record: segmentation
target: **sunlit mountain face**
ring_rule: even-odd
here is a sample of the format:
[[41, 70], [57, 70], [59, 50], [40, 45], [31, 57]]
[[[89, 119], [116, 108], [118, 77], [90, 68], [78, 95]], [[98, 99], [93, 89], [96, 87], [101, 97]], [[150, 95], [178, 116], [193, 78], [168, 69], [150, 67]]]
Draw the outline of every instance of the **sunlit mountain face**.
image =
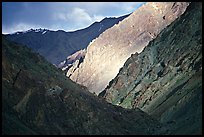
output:
[[131, 55], [135, 53], [139, 53], [147, 46], [149, 42], [156, 38], [158, 34], [176, 19], [184, 13], [189, 3], [167, 3], [160, 3], [162, 2], [154, 3], [149, 2], [145, 4], [139, 8], [134, 12], [122, 21], [111, 28], [107, 30], [89, 44], [87, 48], [87, 52], [84, 60], [81, 64], [78, 69], [76, 69], [70, 77], [72, 80], [87, 87], [91, 93], [95, 92], [97, 94], [103, 90], [108, 84], [118, 73], [120, 68], [122, 68], [125, 62]]

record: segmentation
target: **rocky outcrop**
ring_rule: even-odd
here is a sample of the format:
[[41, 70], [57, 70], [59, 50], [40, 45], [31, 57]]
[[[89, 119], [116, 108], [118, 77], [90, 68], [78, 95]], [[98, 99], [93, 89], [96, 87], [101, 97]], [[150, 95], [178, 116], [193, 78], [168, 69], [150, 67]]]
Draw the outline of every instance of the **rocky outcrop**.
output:
[[79, 66], [83, 61], [85, 57], [86, 53], [86, 49], [82, 49], [84, 50], [80, 50], [73, 54], [67, 57], [67, 59], [62, 62], [58, 65], [58, 68], [62, 69], [62, 71], [64, 71], [67, 77], [70, 77]]
[[123, 67], [118, 74], [116, 78], [110, 82], [108, 87], [101, 93], [98, 95], [104, 98], [110, 103], [121, 106], [125, 108], [139, 108], [161, 121], [166, 127], [162, 129], [164, 134], [202, 134], [202, 64], [202, 3], [191, 3], [184, 14], [159, 34], [157, 38], [150, 42], [148, 46], [139, 54], [133, 54], [125, 63]]
[[127, 59], [134, 53], [142, 51], [144, 47], [160, 33], [164, 28], [170, 24], [177, 18], [185, 12], [186, 8], [189, 4], [185, 2], [148, 2], [142, 6], [122, 21], [115, 25], [111, 28], [105, 31], [101, 34], [89, 44], [85, 58], [82, 64], [74, 72], [70, 77], [74, 81], [85, 86], [92, 92], [98, 93], [102, 91], [108, 84], [117, 74], [119, 70], [124, 64]]
[[[66, 72], [66, 76], [69, 77], [73, 74], [77, 68], [79, 68], [79, 65], [82, 63], [83, 59], [82, 58], [75, 60], [75, 62], [73, 62], [73, 64], [69, 65], [62, 69], [62, 70]], [[65, 70], [63, 70], [64, 68]], [[67, 72], [66, 71], [67, 71]]]
[[67, 66], [71, 65], [71, 64], [77, 60], [84, 59], [86, 53], [86, 49], [82, 49], [84, 50], [80, 50], [71, 55], [66, 58], [66, 60], [62, 61], [58, 66], [58, 68], [62, 68], [60, 69], [65, 70]]

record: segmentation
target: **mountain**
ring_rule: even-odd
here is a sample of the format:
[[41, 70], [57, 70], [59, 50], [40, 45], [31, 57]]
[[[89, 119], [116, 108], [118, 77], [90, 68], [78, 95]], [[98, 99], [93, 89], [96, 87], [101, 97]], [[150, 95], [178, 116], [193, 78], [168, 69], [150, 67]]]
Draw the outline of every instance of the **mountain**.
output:
[[86, 55], [83, 62], [79, 66], [73, 73], [69, 78], [78, 83], [87, 87], [90, 92], [97, 94], [103, 90], [114, 77], [118, 74], [119, 70], [124, 64], [127, 59], [133, 54], [137, 52], [141, 52], [145, 46], [159, 34], [164, 28], [170, 24], [177, 18], [184, 13], [189, 3], [185, 2], [148, 2], [139, 8], [134, 12], [126, 18], [117, 24], [103, 32], [100, 36], [92, 41], [87, 48]]
[[139, 108], [145, 112], [158, 119], [162, 123], [166, 125], [163, 128], [163, 134], [202, 134], [202, 3], [191, 3], [184, 14], [165, 29], [152, 41], [148, 45], [140, 54], [133, 54], [125, 63], [123, 67], [114, 79], [109, 84], [104, 91], [99, 94], [99, 96], [104, 98], [110, 103], [127, 108]]
[[66, 32], [61, 30], [55, 31], [53, 31], [45, 29], [31, 29], [27, 31], [23, 32], [17, 32], [13, 34], [9, 34], [5, 36], [10, 40], [27, 46], [39, 53], [43, 56], [50, 62], [53, 64], [57, 65], [62, 61], [68, 56], [82, 49], [85, 49], [91, 41], [92, 40], [99, 36], [102, 32], [116, 24], [120, 21], [127, 17], [129, 15], [127, 15], [116, 18], [104, 18], [102, 21], [93, 23], [93, 24], [88, 27], [87, 28], [71, 32]]
[[2, 38], [2, 135], [28, 135], [32, 134], [43, 135], [107, 135], [140, 134], [154, 134], [155, 130], [160, 129], [160, 123], [139, 109], [125, 109], [121, 107], [112, 105], [104, 100], [99, 98], [88, 91], [85, 87], [78, 85], [62, 74], [62, 72], [44, 59], [41, 55], [34, 53], [31, 49], [13, 42], [8, 41], [3, 35]]
[[57, 67], [61, 69], [66, 72], [69, 70], [70, 74], [74, 73], [70, 70], [68, 69], [72, 68], [73, 68], [73, 69], [78, 67], [80, 64], [81, 62], [82, 64], [84, 57], [85, 59], [86, 49], [82, 49], [84, 50], [80, 50], [71, 55], [66, 58], [66, 60], [62, 61]]

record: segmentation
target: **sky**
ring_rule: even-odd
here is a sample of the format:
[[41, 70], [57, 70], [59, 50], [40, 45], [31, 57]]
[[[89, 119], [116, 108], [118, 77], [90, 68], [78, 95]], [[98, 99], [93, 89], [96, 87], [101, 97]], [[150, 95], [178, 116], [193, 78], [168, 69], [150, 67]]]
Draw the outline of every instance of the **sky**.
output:
[[73, 31], [88, 27], [89, 26], [96, 21], [100, 21], [106, 17], [117, 17], [121, 16], [126, 15], [134, 11], [145, 2], [2, 2], [2, 33], [4, 34], [13, 33], [19, 31], [25, 31], [31, 29], [36, 29], [43, 28], [51, 30], [55, 30]]

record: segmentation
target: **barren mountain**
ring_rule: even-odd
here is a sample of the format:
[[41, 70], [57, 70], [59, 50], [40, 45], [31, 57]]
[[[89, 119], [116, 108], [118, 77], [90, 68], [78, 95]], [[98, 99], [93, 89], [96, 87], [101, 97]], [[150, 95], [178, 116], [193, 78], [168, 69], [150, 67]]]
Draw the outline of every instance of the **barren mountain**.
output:
[[202, 134], [202, 3], [191, 3], [187, 8], [186, 12], [158, 35], [158, 37], [149, 43], [147, 47], [145, 47], [144, 51], [139, 54], [134, 54], [127, 60], [117, 76], [110, 82], [108, 87], [101, 93], [98, 95], [104, 98], [110, 103], [121, 106], [125, 108], [139, 108], [161, 121], [165, 126], [163, 133], [166, 134]]
[[[82, 50], [68, 57], [61, 65], [63, 67], [70, 63], [74, 66], [69, 69], [68, 75], [80, 84], [74, 82], [64, 75], [62, 71], [50, 63], [43, 57], [29, 48], [8, 40], [8, 36], [2, 35], [2, 135], [31, 135], [35, 134], [40, 135], [170, 135], [198, 135], [202, 134], [202, 3], [171, 2], [165, 3], [156, 3], [147, 3], [121, 22], [104, 32], [88, 46], [87, 50]], [[30, 30], [43, 35], [47, 34], [47, 30]], [[88, 91], [100, 93], [98, 97]], [[80, 61], [83, 57], [85, 53], [86, 55], [83, 62]]]
[[185, 2], [148, 2], [142, 6], [122, 21], [100, 34], [98, 38], [94, 39], [88, 46], [86, 55], [84, 61], [80, 65], [73, 73], [70, 77], [72, 80], [87, 87], [90, 92], [98, 93], [102, 91], [114, 77], [118, 74], [119, 70], [124, 64], [127, 59], [134, 53], [142, 51], [144, 47], [160, 33], [164, 28], [170, 24], [177, 18], [184, 13], [189, 3]]
[[47, 59], [48, 61], [57, 66], [60, 62], [64, 60], [70, 55], [82, 49], [85, 49], [91, 41], [92, 40], [99, 36], [102, 32], [116, 24], [120, 21], [127, 17], [129, 15], [127, 15], [116, 18], [104, 18], [102, 21], [93, 23], [88, 27], [87, 28], [71, 32], [66, 32], [62, 30], [54, 31], [49, 30], [45, 29], [31, 29], [27, 31], [23, 32], [17, 32], [13, 34], [9, 34], [5, 36], [12, 41], [25, 45], [35, 51], [39, 53]]

